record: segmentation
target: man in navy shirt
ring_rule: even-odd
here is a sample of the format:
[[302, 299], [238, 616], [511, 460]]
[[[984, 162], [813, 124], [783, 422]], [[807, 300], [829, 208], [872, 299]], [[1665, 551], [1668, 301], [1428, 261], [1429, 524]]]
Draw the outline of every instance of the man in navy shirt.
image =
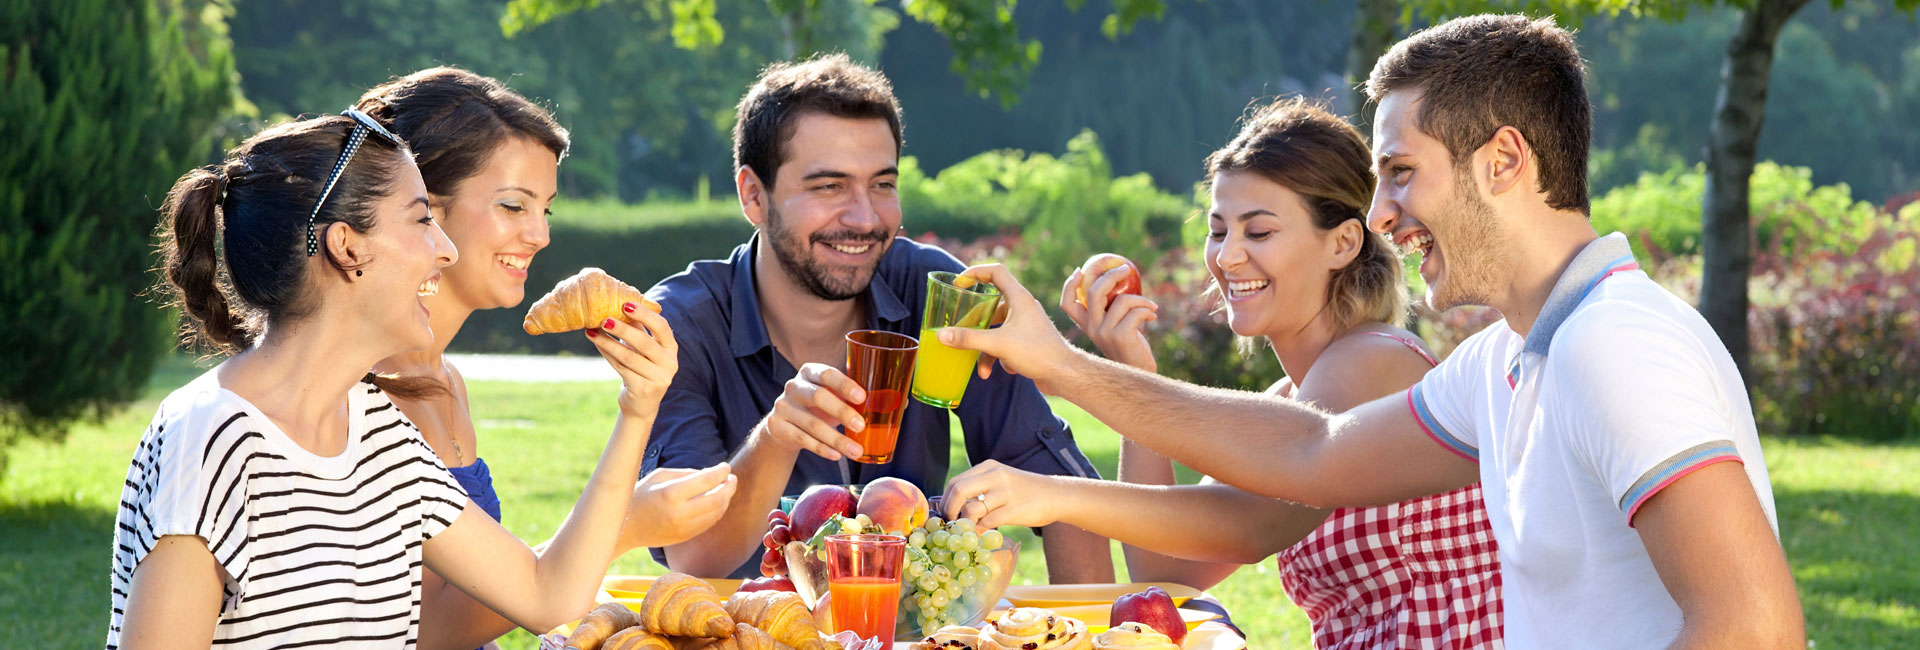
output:
[[[755, 576], [767, 514], [781, 498], [818, 484], [861, 484], [886, 475], [909, 480], [931, 495], [942, 492], [949, 467], [950, 412], [911, 400], [902, 421], [894, 459], [880, 466], [855, 463], [860, 447], [836, 428], [858, 419], [849, 405], [865, 397], [844, 373], [846, 332], [875, 328], [918, 337], [929, 271], [959, 271], [965, 266], [946, 252], [896, 235], [902, 228], [896, 169], [902, 141], [899, 107], [884, 76], [839, 54], [769, 67], [739, 103], [734, 130], [736, 187], [743, 212], [758, 232], [726, 259], [701, 261], [652, 287], [647, 295], [661, 304], [681, 346], [679, 369], [661, 407], [644, 461], [644, 472], [660, 467], [704, 468], [729, 459], [740, 483], [724, 519], [702, 535], [653, 553], [671, 568], [698, 576]], [[970, 381], [964, 402], [954, 410], [964, 431], [968, 461], [992, 460], [1036, 472], [1097, 478], [1097, 473], [1031, 381], [1004, 373]], [[1042, 536], [1052, 582], [1112, 582], [1109, 540], [1056, 523]]]

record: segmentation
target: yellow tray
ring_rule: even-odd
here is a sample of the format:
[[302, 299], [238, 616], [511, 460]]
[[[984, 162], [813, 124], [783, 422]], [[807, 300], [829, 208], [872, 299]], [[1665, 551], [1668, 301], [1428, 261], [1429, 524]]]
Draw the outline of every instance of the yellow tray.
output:
[[1202, 594], [1195, 588], [1175, 583], [1155, 582], [1153, 583], [1029, 585], [1009, 586], [1003, 594], [1003, 598], [1019, 607], [1053, 608], [1078, 605], [1109, 605], [1121, 596], [1142, 591], [1151, 586], [1157, 586], [1168, 592], [1177, 607]]
[[[653, 583], [657, 580], [657, 576], [608, 576], [602, 582], [601, 589], [615, 599], [641, 599]], [[709, 578], [704, 580], [715, 589], [723, 600], [738, 590], [743, 581], [736, 579], [713, 579]]]
[[[1104, 632], [1111, 627], [1110, 621], [1111, 603], [1100, 605], [1078, 605], [1043, 608], [1063, 616], [1080, 620], [1086, 624], [1090, 633]], [[1179, 609], [1178, 611], [1188, 629], [1192, 630], [1207, 621], [1218, 619], [1220, 614], [1203, 610]], [[996, 620], [1000, 615], [1004, 614], [1004, 610], [995, 612], [989, 616], [989, 620]]]

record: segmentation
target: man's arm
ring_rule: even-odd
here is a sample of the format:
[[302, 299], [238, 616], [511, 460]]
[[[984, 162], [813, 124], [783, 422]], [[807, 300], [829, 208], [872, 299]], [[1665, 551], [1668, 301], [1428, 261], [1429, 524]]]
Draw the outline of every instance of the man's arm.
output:
[[965, 274], [995, 284], [1006, 297], [1008, 316], [1002, 327], [984, 330], [948, 328], [939, 331], [940, 342], [954, 347], [979, 350], [998, 359], [1008, 370], [1033, 378], [1042, 391], [1067, 398], [1129, 439], [1225, 483], [1259, 494], [1323, 507], [1378, 505], [1457, 489], [1478, 480], [1477, 466], [1432, 440], [1412, 415], [1405, 392], [1374, 400], [1338, 417], [1292, 400], [1248, 392], [1203, 387], [1165, 378], [1079, 351], [1065, 342], [1032, 295], [1003, 266], [989, 265], [970, 268]]
[[793, 379], [789, 380], [767, 417], [758, 424], [732, 462], [740, 483], [726, 515], [706, 533], [666, 549], [669, 567], [701, 577], [726, 577], [759, 548], [767, 530], [766, 514], [777, 506], [802, 449], [833, 460], [860, 456], [860, 446], [835, 428], [844, 424], [852, 428], [864, 425], [846, 400], [865, 400], [864, 391], [843, 373], [824, 364], [804, 364]]
[[767, 422], [756, 426], [747, 443], [734, 457], [732, 466], [739, 483], [725, 515], [708, 530], [684, 542], [666, 547], [667, 563], [673, 570], [701, 577], [728, 577], [759, 548], [767, 530], [766, 514], [777, 506], [797, 459], [798, 449], [770, 440], [767, 431]]
[[1719, 462], [1687, 474], [1649, 498], [1632, 519], [1661, 580], [1682, 611], [1683, 628], [1671, 649], [1805, 649], [1807, 645], [1800, 602], [1783, 552], [1740, 462]]

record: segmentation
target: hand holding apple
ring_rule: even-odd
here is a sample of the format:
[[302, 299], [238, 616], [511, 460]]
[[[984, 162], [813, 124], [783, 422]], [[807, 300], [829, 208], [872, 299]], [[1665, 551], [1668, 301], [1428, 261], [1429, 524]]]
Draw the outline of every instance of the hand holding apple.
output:
[[1134, 262], [1120, 255], [1109, 253], [1100, 253], [1089, 258], [1081, 268], [1080, 283], [1076, 290], [1076, 298], [1083, 308], [1090, 307], [1088, 290], [1089, 286], [1100, 287], [1107, 271], [1124, 266], [1126, 270], [1118, 279], [1113, 281], [1104, 294], [1107, 302], [1121, 294], [1141, 295], [1142, 288], [1140, 268]]
[[[1119, 255], [1101, 254], [1090, 259], [1085, 267], [1069, 276], [1063, 289], [1059, 307], [1107, 358], [1151, 372], [1157, 371], [1157, 363], [1144, 331], [1146, 324], [1157, 319], [1158, 304], [1140, 294], [1140, 277], [1136, 266]], [[1088, 300], [1089, 286], [1097, 299]]]

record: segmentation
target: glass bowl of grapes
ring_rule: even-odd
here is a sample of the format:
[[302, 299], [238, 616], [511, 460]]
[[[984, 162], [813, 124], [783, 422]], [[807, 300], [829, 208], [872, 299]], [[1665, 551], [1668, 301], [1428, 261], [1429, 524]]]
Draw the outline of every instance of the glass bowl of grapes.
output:
[[[915, 640], [948, 625], [979, 626], [999, 602], [1012, 577], [1021, 545], [996, 530], [977, 531], [972, 521], [963, 518], [949, 522], [933, 516], [923, 524], [907, 533], [906, 563], [902, 571], [901, 599], [897, 617], [896, 639]], [[827, 571], [823, 547], [794, 539], [782, 547], [787, 573], [798, 593], [809, 603], [818, 604], [827, 590]], [[837, 517], [825, 524], [814, 540], [823, 540], [826, 535], [879, 532], [861, 517]]]

